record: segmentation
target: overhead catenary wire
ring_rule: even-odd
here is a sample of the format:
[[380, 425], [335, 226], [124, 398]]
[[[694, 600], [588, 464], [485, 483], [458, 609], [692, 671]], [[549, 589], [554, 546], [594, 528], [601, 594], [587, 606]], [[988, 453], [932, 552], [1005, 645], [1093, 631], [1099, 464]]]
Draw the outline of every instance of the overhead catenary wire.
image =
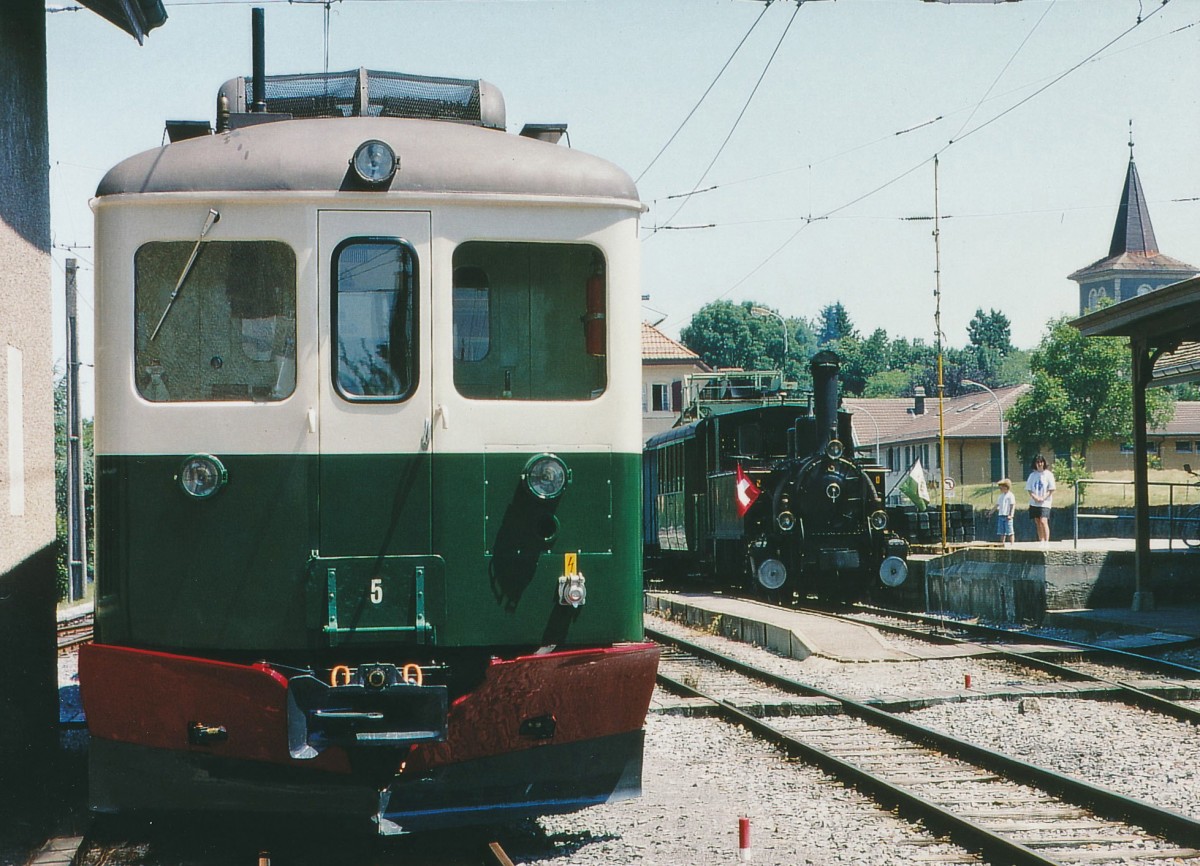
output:
[[[797, 0], [796, 6], [755, 84], [721, 144], [693, 188], [693, 193], [700, 187], [728, 144], [741, 122], [779, 51], [779, 50], [803, 4], [803, 0]], [[684, 199], [668, 219], [664, 221], [663, 226], [668, 225], [690, 201], [690, 196]]]
[[1025, 97], [964, 133], [950, 140], [933, 154], [874, 188], [846, 202], [827, 211], [818, 218], [805, 218], [804, 224], [799, 227], [752, 269], [736, 282], [712, 300], [719, 300], [729, 295], [746, 282], [790, 245], [801, 232], [818, 219], [827, 218], [867, 199], [894, 185], [936, 159], [950, 148], [994, 123], [1048, 90], [1161, 12], [1171, 0], [1162, 0], [1161, 5], [1129, 27]]
[[764, 16], [771, 3], [767, 2], [758, 16], [744, 35], [695, 105], [688, 113], [675, 131], [650, 162], [637, 176], [635, 183], [639, 183], [670, 146], [702, 104], [728, 68]]

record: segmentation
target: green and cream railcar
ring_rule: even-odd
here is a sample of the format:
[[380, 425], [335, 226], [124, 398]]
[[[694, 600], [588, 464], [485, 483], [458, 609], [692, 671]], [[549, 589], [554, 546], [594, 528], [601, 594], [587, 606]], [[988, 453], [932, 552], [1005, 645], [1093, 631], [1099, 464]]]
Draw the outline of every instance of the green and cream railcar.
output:
[[[82, 660], [82, 686], [92, 739], [92, 804], [100, 810], [229, 808], [369, 814], [384, 831], [572, 809], [636, 791], [643, 723], [657, 656], [641, 639], [638, 197], [629, 176], [609, 163], [559, 145], [503, 133], [503, 124], [382, 116], [283, 118], [235, 113], [227, 128], [128, 158], [105, 176], [96, 195], [97, 641]], [[370, 107], [371, 82], [363, 74], [357, 98]], [[500, 98], [483, 84], [485, 104]]]

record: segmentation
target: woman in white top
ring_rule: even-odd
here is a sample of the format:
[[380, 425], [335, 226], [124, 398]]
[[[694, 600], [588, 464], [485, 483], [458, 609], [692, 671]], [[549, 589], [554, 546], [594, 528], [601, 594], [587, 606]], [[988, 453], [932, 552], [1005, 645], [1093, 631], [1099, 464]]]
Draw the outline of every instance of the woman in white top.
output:
[[1030, 496], [1029, 514], [1035, 525], [1039, 541], [1049, 542], [1049, 518], [1052, 505], [1052, 495], [1056, 488], [1054, 474], [1048, 469], [1046, 459], [1040, 453], [1032, 460], [1032, 470], [1027, 480], [1026, 488]]

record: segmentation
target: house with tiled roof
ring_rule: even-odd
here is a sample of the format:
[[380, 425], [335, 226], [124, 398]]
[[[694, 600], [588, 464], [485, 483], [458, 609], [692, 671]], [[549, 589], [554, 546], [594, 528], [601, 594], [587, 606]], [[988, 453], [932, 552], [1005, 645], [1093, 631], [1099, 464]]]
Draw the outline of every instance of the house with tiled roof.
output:
[[[887, 490], [891, 490], [918, 457], [931, 482], [948, 476], [957, 484], [987, 484], [1006, 476], [1018, 482], [1027, 476], [1029, 467], [1020, 462], [1016, 443], [1008, 438], [1007, 415], [1015, 402], [1031, 388], [1027, 384], [994, 389], [992, 394], [976, 391], [943, 400], [941, 425], [937, 398], [924, 396], [922, 388], [914, 398], [843, 398], [842, 407], [853, 413], [854, 439], [860, 454], [873, 457], [887, 469]], [[1165, 426], [1147, 431], [1147, 451], [1162, 469], [1181, 469], [1185, 463], [1200, 469], [1200, 402], [1177, 401], [1173, 418]], [[1089, 472], [1132, 472], [1134, 452], [1131, 438], [1090, 442], [1086, 459]], [[945, 451], [944, 460], [939, 453], [939, 425], [944, 426]], [[1066, 454], [1053, 455], [1048, 445], [1043, 452], [1053, 462], [1068, 458]], [[1001, 407], [1004, 413], [1004, 457], [1001, 463]]]
[[1158, 248], [1144, 192], [1134, 160], [1130, 141], [1130, 157], [1109, 251], [1107, 256], [1072, 273], [1068, 278], [1079, 284], [1080, 316], [1092, 311], [1108, 302], [1118, 302], [1194, 276], [1199, 272], [1196, 267], [1161, 253]]
[[684, 402], [684, 382], [689, 374], [711, 372], [711, 368], [700, 359], [699, 355], [650, 324], [642, 322], [642, 392], [643, 440], [672, 427], [678, 418]]
[[[1017, 399], [1029, 389], [1029, 384], [994, 389], [993, 393], [974, 391], [942, 401], [940, 423], [938, 398], [925, 396], [923, 388], [916, 388], [916, 396], [904, 398], [864, 398], [844, 397], [842, 407], [853, 413], [854, 438], [860, 453], [877, 457], [879, 464], [887, 468], [887, 489], [891, 489], [919, 458], [929, 479], [952, 478], [956, 483], [975, 484], [987, 483], [1019, 471], [1011, 468], [1016, 456], [1015, 444], [1005, 439], [1003, 459], [1000, 446], [1002, 423], [1001, 408], [1005, 414]], [[940, 430], [944, 426], [945, 456], [939, 453]]]

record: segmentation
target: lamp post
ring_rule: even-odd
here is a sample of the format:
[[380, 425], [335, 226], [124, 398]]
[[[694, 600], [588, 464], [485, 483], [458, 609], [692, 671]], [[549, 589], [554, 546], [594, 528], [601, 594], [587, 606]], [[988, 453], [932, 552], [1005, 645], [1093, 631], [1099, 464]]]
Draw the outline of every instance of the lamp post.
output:
[[871, 412], [864, 407], [850, 403], [849, 407], [855, 414], [859, 411], [864, 412], [873, 423], [875, 430], [875, 457], [877, 465], [882, 465], [880, 453], [880, 430], [877, 421], [873, 416]]
[[996, 403], [998, 410], [1000, 419], [999, 432], [1000, 454], [1000, 474], [1002, 478], [1007, 478], [1005, 465], [1004, 423], [1003, 408], [997, 396], [993, 390], [983, 384], [967, 379], [962, 379], [962, 384], [976, 387], [981, 389], [987, 391]]
[[780, 321], [783, 332], [783, 339], [784, 349], [782, 366], [786, 366], [786, 362], [788, 355], [788, 330], [786, 322], [780, 314], [773, 310], [762, 306], [755, 305], [750, 308], [751, 315], [755, 317], [775, 317]]

